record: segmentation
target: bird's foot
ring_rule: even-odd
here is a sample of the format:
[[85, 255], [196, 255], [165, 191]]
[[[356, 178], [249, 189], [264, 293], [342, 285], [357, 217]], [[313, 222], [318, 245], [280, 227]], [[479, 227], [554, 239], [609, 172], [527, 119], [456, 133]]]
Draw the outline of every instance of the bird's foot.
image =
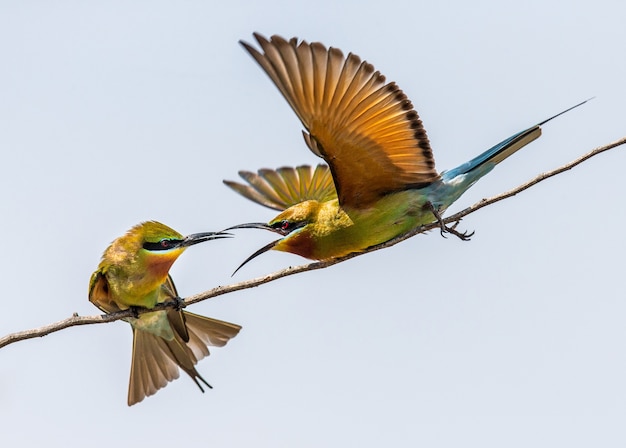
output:
[[176, 311], [180, 311], [187, 306], [183, 298], [177, 296], [173, 298], [173, 302], [175, 303], [174, 308]]
[[457, 220], [452, 226], [447, 226], [444, 221], [437, 208], [430, 202], [428, 202], [427, 206], [437, 221], [440, 229], [440, 233], [442, 237], [446, 238], [446, 233], [448, 233], [456, 236], [463, 241], [469, 241], [475, 232], [468, 233], [467, 231], [463, 232], [456, 230], [457, 227], [461, 220]]
[[456, 230], [456, 228], [460, 222], [460, 220], [458, 220], [451, 226], [446, 226], [446, 232], [452, 234], [456, 236], [463, 241], [468, 241], [472, 238], [471, 237], [476, 233], [473, 231], [469, 233], [467, 231], [461, 232]]
[[130, 306], [129, 309], [131, 311], [133, 319], [138, 319], [139, 317], [139, 310], [143, 309], [143, 307], [137, 306]]

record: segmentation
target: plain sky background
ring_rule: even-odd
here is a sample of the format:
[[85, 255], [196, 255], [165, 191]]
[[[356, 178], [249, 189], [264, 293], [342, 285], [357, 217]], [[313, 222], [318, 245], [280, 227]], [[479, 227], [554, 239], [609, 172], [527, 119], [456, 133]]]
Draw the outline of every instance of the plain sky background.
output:
[[[87, 298], [87, 283], [105, 247], [134, 224], [155, 218], [185, 234], [218, 229], [244, 222], [269, 220], [275, 214], [238, 196], [221, 184], [223, 178], [236, 179], [238, 170], [319, 162], [302, 141], [299, 122], [267, 77], [237, 43], [255, 31], [322, 42], [360, 55], [405, 90], [426, 126], [439, 170], [452, 168], [508, 136], [589, 97], [596, 99], [547, 125], [541, 138], [502, 164], [458, 201], [451, 212], [500, 192], [626, 135], [626, 7], [623, 1], [292, 1], [4, 1], [0, 2], [0, 203], [2, 246], [1, 335], [44, 325], [70, 316], [98, 314]], [[189, 310], [243, 325], [241, 334], [197, 367], [215, 388], [202, 395], [186, 376], [131, 409], [126, 406], [131, 347], [131, 330], [125, 322], [71, 328], [40, 339], [19, 342], [0, 350], [0, 443], [4, 446], [82, 446], [345, 447], [417, 446], [432, 447], [622, 447], [626, 445], [626, 305], [624, 286], [626, 148], [618, 148], [512, 198], [466, 217], [460, 228], [477, 231], [471, 243], [431, 233], [327, 269], [306, 273], [198, 304]], [[183, 297], [306, 262], [303, 258], [275, 252], [263, 255], [231, 278], [230, 274], [245, 257], [275, 237], [266, 232], [241, 230], [235, 238], [192, 247], [171, 270]]]

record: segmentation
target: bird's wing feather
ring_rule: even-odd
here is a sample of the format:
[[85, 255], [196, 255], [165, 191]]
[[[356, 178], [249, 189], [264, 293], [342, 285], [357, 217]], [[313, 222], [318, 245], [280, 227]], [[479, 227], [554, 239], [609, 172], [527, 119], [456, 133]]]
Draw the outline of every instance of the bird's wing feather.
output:
[[370, 64], [351, 53], [346, 57], [336, 48], [327, 48], [319, 43], [298, 42], [295, 38], [288, 41], [278, 36], [273, 36], [268, 40], [255, 32], [255, 37], [263, 52], [242, 41], [244, 47], [266, 72], [281, 92], [309, 132], [304, 139], [311, 150], [325, 159], [330, 166], [340, 201], [343, 206], [365, 207], [389, 192], [425, 186], [439, 178], [428, 139], [417, 113], [408, 99], [395, 83], [386, 83], [384, 77]]
[[[167, 309], [167, 315], [168, 321], [175, 333], [186, 343], [189, 341], [189, 336], [183, 311], [178, 309]], [[168, 274], [166, 281], [161, 287], [161, 297], [159, 301], [161, 302], [169, 300], [175, 300], [179, 299], [176, 287], [170, 274]]]
[[282, 211], [298, 203], [308, 200], [316, 200], [322, 202], [337, 198], [337, 194], [329, 168], [325, 165], [319, 165], [314, 168], [306, 165], [302, 165], [295, 168], [287, 167], [280, 168], [276, 170], [262, 169], [255, 173], [244, 171], [238, 173], [249, 185], [224, 180], [225, 184], [243, 196], [261, 205], [277, 210]]
[[89, 300], [102, 311], [109, 314], [121, 311], [121, 308], [112, 299], [110, 293], [109, 284], [105, 274], [102, 270], [97, 270], [91, 276], [89, 290]]

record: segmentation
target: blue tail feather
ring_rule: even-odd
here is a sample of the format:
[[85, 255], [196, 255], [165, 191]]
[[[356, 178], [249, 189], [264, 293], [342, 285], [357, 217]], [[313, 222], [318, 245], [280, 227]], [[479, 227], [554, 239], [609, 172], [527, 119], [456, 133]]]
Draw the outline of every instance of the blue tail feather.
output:
[[491, 163], [495, 165], [500, 162], [540, 136], [541, 134], [541, 126], [567, 112], [584, 104], [593, 98], [590, 98], [554, 115], [547, 119], [502, 141], [478, 156], [467, 162], [449, 171], [442, 173], [444, 180], [449, 180], [460, 175], [466, 174], [484, 164]]
[[563, 111], [529, 128], [519, 132], [497, 144], [481, 154], [453, 169], [441, 173], [441, 181], [426, 188], [431, 203], [442, 211], [455, 201], [478, 180], [493, 169], [496, 165], [534, 140], [541, 136], [541, 126], [559, 116], [588, 102], [590, 98]]
[[[497, 144], [483, 153], [453, 169], [442, 173], [442, 177], [445, 182], [461, 175], [467, 174], [485, 164], [491, 164], [492, 168], [498, 163], [540, 136], [541, 132], [539, 125], [535, 125], [508, 138]], [[510, 150], [518, 143], [524, 143], [512, 151]]]

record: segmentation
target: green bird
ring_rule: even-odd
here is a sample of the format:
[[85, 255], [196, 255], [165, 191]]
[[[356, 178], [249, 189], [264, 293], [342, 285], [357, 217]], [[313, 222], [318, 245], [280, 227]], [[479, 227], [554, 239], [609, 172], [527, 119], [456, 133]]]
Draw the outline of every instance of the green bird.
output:
[[337, 48], [327, 48], [319, 42], [310, 43], [293, 38], [289, 40], [275, 35], [269, 39], [254, 33], [260, 50], [245, 42], [240, 43], [267, 74], [303, 124], [305, 143], [314, 154], [324, 159], [327, 165], [261, 170], [256, 173], [245, 171], [239, 173], [247, 183], [224, 181], [228, 186], [249, 199], [281, 212], [268, 223], [246, 223], [226, 229], [259, 228], [277, 233], [281, 237], [253, 253], [238, 269], [253, 258], [269, 250], [289, 252], [311, 259], [328, 260], [354, 253], [388, 241], [423, 225], [438, 221], [443, 231], [467, 240], [469, 236], [444, 225], [441, 216], [463, 193], [498, 164], [541, 135], [541, 126], [569, 109], [513, 135], [471, 160], [451, 170], [438, 172], [428, 137], [422, 123], [410, 100], [394, 82], [390, 82], [370, 64], [351, 53], [346, 56]]
[[[150, 221], [135, 226], [124, 235], [118, 238], [105, 250], [98, 268], [91, 277], [89, 288], [89, 300], [104, 312], [111, 313], [132, 308], [153, 308], [160, 303], [179, 299], [175, 286], [169, 274], [169, 270], [178, 257], [190, 246], [215, 239], [227, 237], [228, 234], [211, 232], [194, 234], [185, 237], [160, 222]], [[210, 388], [210, 384], [197, 372], [195, 366], [199, 360], [209, 355], [208, 346], [223, 346], [240, 331], [241, 326], [176, 309], [168, 309], [139, 314], [136, 318], [126, 318], [133, 330], [133, 347], [128, 400], [130, 406], [155, 393], [179, 376], [179, 368], [188, 374], [204, 393], [200, 381]]]

